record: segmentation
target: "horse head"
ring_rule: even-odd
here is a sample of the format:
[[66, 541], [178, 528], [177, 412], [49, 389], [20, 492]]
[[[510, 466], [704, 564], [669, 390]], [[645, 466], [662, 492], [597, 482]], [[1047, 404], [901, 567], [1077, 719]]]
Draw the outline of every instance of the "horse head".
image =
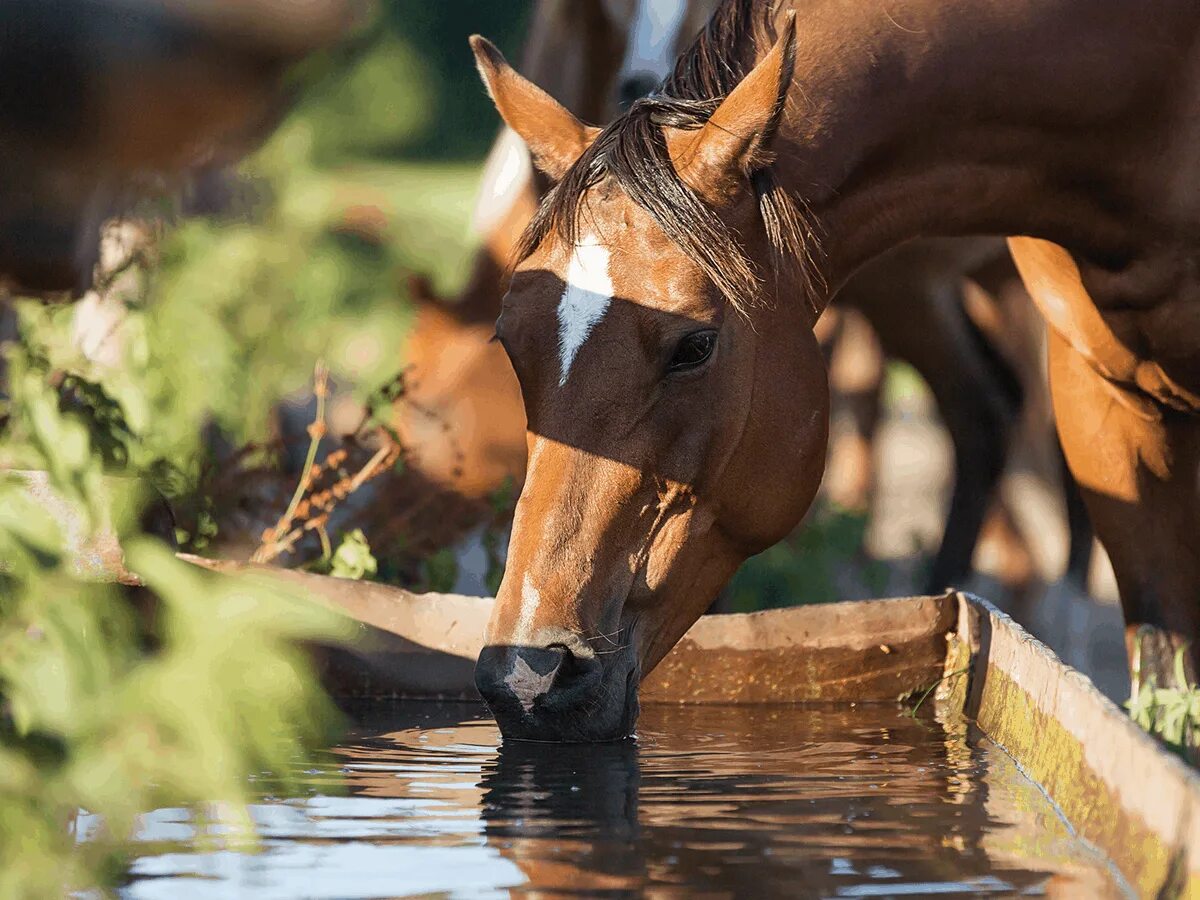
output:
[[[803, 303], [804, 279], [773, 252], [801, 230], [796, 214], [772, 193], [765, 167], [791, 65], [795, 29], [789, 21], [773, 50], [718, 107], [642, 101], [602, 132], [589, 127], [509, 67], [497, 50], [481, 38], [472, 39], [480, 72], [504, 120], [527, 144], [535, 164], [557, 184], [527, 234], [525, 259], [515, 269], [496, 332], [519, 378], [527, 419], [528, 471], [514, 522], [507, 567], [476, 673], [477, 684], [507, 737], [598, 741], [630, 735], [637, 713], [637, 685], [708, 606], [743, 560], [779, 540], [798, 523], [820, 483], [827, 433], [828, 393], [822, 359], [812, 331], [816, 305]], [[644, 145], [661, 150], [661, 159], [631, 158], [630, 147]], [[648, 183], [665, 192], [670, 211], [644, 196]]]

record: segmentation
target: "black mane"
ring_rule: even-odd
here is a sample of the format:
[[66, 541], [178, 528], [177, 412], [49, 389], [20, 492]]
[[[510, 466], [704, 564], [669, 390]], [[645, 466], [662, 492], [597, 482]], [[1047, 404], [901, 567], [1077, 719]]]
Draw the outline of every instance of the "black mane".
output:
[[[517, 247], [517, 260], [524, 260], [554, 229], [568, 244], [578, 242], [580, 214], [587, 192], [607, 178], [612, 178], [707, 275], [735, 308], [744, 311], [760, 296], [761, 278], [737, 234], [678, 177], [668, 154], [663, 128], [695, 130], [703, 126], [725, 97], [749, 73], [744, 60], [754, 60], [755, 50], [770, 39], [774, 0], [725, 0], [655, 94], [635, 102], [627, 112], [608, 125], [543, 201]], [[749, 173], [777, 272], [791, 267], [800, 275], [805, 286], [810, 288], [816, 270], [809, 247], [816, 243], [800, 202], [780, 186], [769, 163]]]

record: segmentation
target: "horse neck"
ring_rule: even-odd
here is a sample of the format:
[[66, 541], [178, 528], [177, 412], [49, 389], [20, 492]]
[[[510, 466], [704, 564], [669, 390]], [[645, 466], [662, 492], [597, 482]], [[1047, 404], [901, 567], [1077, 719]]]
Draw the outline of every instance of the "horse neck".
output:
[[[835, 288], [861, 263], [908, 238], [930, 234], [1028, 234], [1044, 237], [1097, 259], [1127, 256], [1148, 225], [1170, 229], [1197, 210], [1179, 210], [1169, 199], [1164, 163], [1181, 134], [1182, 112], [1194, 101], [1197, 21], [1193, 0], [1159, 0], [1148, 5], [1119, 0], [901, 0], [866, 5], [856, 0], [794, 0], [799, 26], [796, 74], [775, 148], [780, 179], [807, 201], [824, 235], [827, 282]], [[1164, 206], [1174, 207], [1175, 222], [1163, 222]]]

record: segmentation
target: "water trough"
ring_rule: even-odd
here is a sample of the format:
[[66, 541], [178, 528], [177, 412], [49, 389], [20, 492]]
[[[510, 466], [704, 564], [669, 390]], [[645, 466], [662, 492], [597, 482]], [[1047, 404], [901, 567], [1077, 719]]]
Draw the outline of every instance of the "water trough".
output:
[[[942, 596], [852, 602], [702, 618], [643, 684], [643, 704], [891, 703], [937, 685], [936, 703], [975, 722], [1054, 802], [1077, 834], [1105, 854], [1135, 894], [1150, 897], [1200, 896], [1200, 781], [1195, 772], [1148, 737], [1085, 677], [1062, 664], [1051, 651], [985, 600], [955, 591]], [[325, 679], [336, 694], [361, 698], [467, 698], [473, 696], [472, 670], [492, 601], [486, 598], [411, 593], [384, 586], [271, 570], [260, 574], [292, 584], [344, 612], [358, 623], [358, 638], [349, 649], [322, 649], [318, 655]], [[254, 567], [206, 562], [209, 567], [244, 573]]]

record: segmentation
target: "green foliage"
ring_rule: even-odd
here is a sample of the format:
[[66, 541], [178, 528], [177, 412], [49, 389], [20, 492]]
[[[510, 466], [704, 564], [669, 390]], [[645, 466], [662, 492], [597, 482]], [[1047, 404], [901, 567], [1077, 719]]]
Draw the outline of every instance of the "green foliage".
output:
[[[119, 877], [121, 843], [132, 834], [138, 813], [157, 806], [202, 804], [230, 830], [229, 840], [253, 837], [243, 806], [248, 772], [291, 772], [295, 756], [327, 736], [333, 713], [295, 646], [298, 640], [346, 633], [334, 614], [268, 586], [213, 576], [177, 559], [157, 539], [137, 536], [144, 491], [116, 497], [104, 465], [145, 459], [126, 409], [99, 385], [51, 364], [52, 347], [37, 341], [35, 326], [7, 355], [11, 414], [0, 437], [0, 458], [46, 472], [54, 492], [76, 515], [74, 527], [33, 500], [18, 479], [0, 481], [0, 715], [0, 897], [50, 897]], [[156, 627], [147, 633], [122, 587], [85, 581], [71, 567], [67, 545], [111, 530], [123, 539], [127, 565], [145, 580]], [[80, 807], [102, 818], [104, 834], [77, 846], [69, 827]]]
[[1200, 733], [1200, 686], [1188, 682], [1184, 661], [1186, 646], [1177, 650], [1174, 660], [1174, 673], [1175, 687], [1159, 688], [1152, 677], [1136, 685], [1132, 698], [1125, 704], [1136, 723], [1150, 734], [1154, 734], [1179, 753], [1186, 754], [1189, 749], [1197, 747], [1197, 737]]
[[803, 527], [787, 539], [745, 562], [734, 576], [726, 590], [730, 610], [740, 612], [842, 600], [837, 576], [853, 561], [859, 563], [861, 576], [876, 594], [886, 587], [886, 569], [882, 564], [860, 558], [867, 521], [865, 514], [850, 512], [830, 505], [815, 508]]
[[[271, 585], [215, 576], [175, 558], [160, 541], [142, 534], [147, 502], [158, 499], [154, 489], [113, 496], [113, 474], [153, 488], [170, 499], [179, 518], [170, 532], [195, 551], [217, 538], [212, 489], [223, 472], [213, 447], [236, 447], [272, 436], [274, 408], [290, 391], [305, 390], [316, 359], [327, 360], [335, 383], [363, 395], [401, 366], [400, 346], [410, 318], [401, 285], [406, 269], [430, 270], [448, 288], [465, 268], [462, 224], [474, 192], [474, 168], [459, 166], [365, 167], [348, 154], [378, 153], [407, 129], [419, 131], [429, 119], [415, 107], [434, 108], [420, 82], [425, 63], [388, 40], [346, 78], [301, 107], [243, 170], [260, 202], [225, 218], [179, 222], [151, 253], [156, 267], [134, 268], [114, 294], [126, 309], [117, 334], [122, 347], [120, 365], [100, 367], [71, 341], [72, 308], [19, 303], [21, 340], [5, 348], [5, 382], [0, 386], [0, 467], [46, 471], [54, 493], [75, 513], [73, 535], [20, 484], [0, 480], [0, 897], [48, 898], [120, 880], [125, 843], [140, 811], [181, 804], [225, 826], [223, 841], [254, 839], [243, 807], [250, 774], [295, 772], [308, 747], [325, 740], [336, 717], [316, 686], [296, 641], [342, 635], [340, 619]], [[85, 581], [71, 563], [71, 542], [113, 531], [126, 549], [126, 564], [146, 581], [134, 615], [127, 589]], [[362, 535], [350, 534], [330, 557], [333, 574], [369, 578], [378, 567]], [[78, 844], [71, 829], [81, 809], [99, 818], [101, 831]], [[374, 94], [398, 121], [366, 120]], [[475, 122], [476, 131], [490, 137], [494, 115]]]
[[392, 149], [392, 154], [412, 159], [476, 159], [484, 155], [499, 126], [495, 111], [479, 81], [467, 42], [468, 35], [478, 31], [491, 39], [516, 63], [521, 59], [520, 49], [533, 6], [530, 0], [457, 0], [453, 3], [431, 3], [426, 0], [386, 0], [383, 19], [385, 30], [417, 54], [430, 109], [436, 112]]
[[374, 577], [378, 571], [378, 565], [366, 537], [361, 529], [353, 529], [344, 536], [341, 543], [332, 556], [329, 574], [335, 577], [357, 580]]
[[398, 286], [399, 264], [392, 245], [353, 217], [375, 214], [384, 201], [377, 196], [339, 196], [338, 179], [311, 168], [307, 125], [301, 120], [285, 127], [246, 170], [272, 187], [273, 205], [255, 220], [241, 222], [197, 221], [188, 223], [169, 239], [143, 315], [148, 343], [173, 364], [164, 370], [147, 370], [149, 414], [156, 419], [169, 407], [179, 430], [171, 434], [155, 429], [164, 446], [191, 439], [202, 425], [216, 424], [236, 445], [265, 436], [277, 398], [306, 387], [315, 358], [327, 359], [335, 381], [365, 385], [385, 379], [398, 365], [398, 351], [410, 315]]
[[313, 125], [315, 159], [319, 162], [339, 162], [349, 156], [361, 157], [384, 156], [415, 142], [430, 128], [436, 109], [428, 66], [409, 40], [393, 32], [382, 30], [371, 46], [351, 67], [331, 80], [325, 88], [305, 101], [305, 116]]
[[485, 575], [485, 584], [490, 595], [494, 596], [498, 593], [505, 569], [505, 557], [502, 551], [502, 538], [511, 526], [511, 517], [516, 505], [517, 493], [512, 477], [506, 477], [504, 481], [488, 498], [492, 516], [490, 527], [486, 528], [483, 534], [482, 541], [487, 560], [487, 569]]
[[432, 554], [424, 561], [424, 588], [429, 591], [446, 593], [452, 590], [456, 582], [458, 574], [458, 566], [453, 550], [449, 548], [443, 548]]
[[[163, 529], [195, 552], [214, 546], [228, 450], [275, 437], [274, 412], [283, 396], [306, 390], [316, 359], [326, 360], [335, 386], [360, 402], [394, 379], [411, 314], [402, 286], [409, 271], [429, 274], [442, 292], [454, 291], [468, 270], [464, 225], [475, 194], [475, 163], [396, 162], [397, 156], [475, 159], [483, 154], [499, 123], [470, 63], [466, 34], [483, 30], [515, 50], [527, 2], [443, 5], [403, 0], [385, 4], [385, 26], [345, 70], [325, 62], [317, 90], [305, 82], [299, 105], [268, 143], [241, 168], [238, 195], [257, 199], [218, 218], [175, 221], [112, 289], [125, 314], [115, 335], [123, 346], [119, 365], [102, 367], [83, 355], [71, 338], [73, 308], [20, 303], [21, 339], [6, 348], [5, 383], [0, 384], [0, 467], [46, 471], [54, 492], [79, 520], [72, 535], [16, 482], [0, 480], [0, 897], [49, 897], [121, 879], [123, 845], [139, 811], [163, 805], [191, 805], [232, 828], [221, 840], [252, 839], [242, 806], [249, 774], [296, 772], [297, 757], [326, 734], [332, 715], [295, 648], [296, 640], [341, 634], [339, 620], [268, 585], [215, 577], [177, 559], [142, 526], [151, 501], [169, 497], [177, 522]], [[73, 566], [67, 543], [112, 530], [127, 549], [127, 565], [148, 582], [138, 595], [149, 617], [134, 615], [126, 589], [85, 581]], [[350, 532], [326, 558], [329, 572], [342, 577], [375, 578], [381, 566], [361, 532]], [[99, 817], [102, 833], [77, 844], [71, 828], [81, 808]], [[386, 422], [392, 398], [379, 393], [373, 405], [377, 425]], [[440, 586], [455, 574], [435, 559], [430, 580]], [[114, 473], [139, 489], [114, 493]]]

